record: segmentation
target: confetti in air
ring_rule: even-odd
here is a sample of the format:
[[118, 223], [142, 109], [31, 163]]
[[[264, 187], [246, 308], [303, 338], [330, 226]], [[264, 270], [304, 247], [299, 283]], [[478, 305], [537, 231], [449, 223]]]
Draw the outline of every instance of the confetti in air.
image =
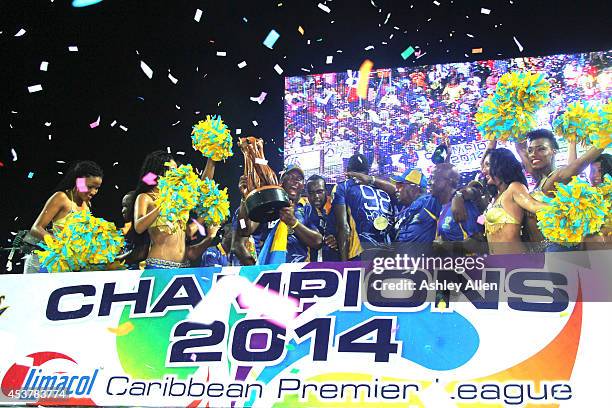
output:
[[89, 124], [90, 128], [93, 128], [91, 129], [98, 127], [100, 123], [100, 117], [99, 115], [95, 122], [93, 122]]
[[366, 99], [368, 90], [369, 80], [370, 73], [373, 66], [373, 62], [369, 60], [365, 60], [361, 65], [359, 71], [359, 75], [357, 87], [357, 95], [362, 99]]
[[38, 92], [43, 90], [42, 85], [38, 84], [37, 85], [29, 86], [28, 89], [29, 93], [33, 93]]
[[42, 61], [40, 65], [40, 68], [38, 68], [42, 71], [47, 71], [48, 67], [48, 62], [44, 61]]
[[200, 20], [202, 16], [202, 10], [198, 9], [197, 9], [195, 14], [194, 19], [196, 22], [200, 22]]
[[267, 36], [263, 42], [263, 45], [270, 49], [273, 49], [275, 42], [277, 41], [280, 36], [280, 34], [273, 29], [272, 29]]
[[321, 3], [318, 3], [317, 7], [327, 13], [330, 13], [331, 11], [331, 9], [327, 6]]
[[517, 46], [520, 52], [522, 52], [524, 48], [523, 47], [517, 39], [517, 38], [513, 36], [513, 39]]
[[401, 57], [405, 60], [412, 55], [415, 51], [413, 47], [411, 46], [410, 46], [404, 50], [401, 54]]
[[237, 64], [238, 68], [242, 69], [243, 68], [247, 66], [247, 65], [246, 61], [243, 61]]
[[152, 79], [153, 75], [153, 71], [152, 70], [145, 62], [141, 61], [140, 62], [140, 66], [142, 70], [149, 79]]

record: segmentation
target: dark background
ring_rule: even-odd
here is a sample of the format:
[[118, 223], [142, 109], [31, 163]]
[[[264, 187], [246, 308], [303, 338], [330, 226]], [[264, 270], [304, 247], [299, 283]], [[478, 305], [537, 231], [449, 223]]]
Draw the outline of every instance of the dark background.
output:
[[[3, 195], [0, 202], [0, 246], [10, 246], [11, 232], [29, 228], [68, 165], [56, 161], [95, 160], [105, 169], [104, 186], [92, 203], [94, 215], [121, 223], [121, 197], [135, 186], [142, 159], [150, 150], [171, 148], [180, 160], [202, 168], [205, 159], [191, 148], [190, 127], [207, 114], [220, 114], [231, 129], [242, 129], [242, 136], [253, 135], [264, 138], [271, 168], [282, 169], [283, 107], [284, 76], [318, 73], [355, 69], [368, 57], [379, 68], [612, 49], [609, 1], [471, 0], [438, 0], [439, 6], [428, 0], [401, 1], [369, 0], [323, 1], [332, 11], [328, 14], [317, 7], [318, 0], [235, 1], [171, 0], [109, 0], [84, 8], [73, 8], [70, 1], [2, 1], [0, 5], [0, 43], [2, 82], [2, 108], [0, 112], [0, 184]], [[239, 150], [234, 148], [234, 157], [217, 167], [215, 179], [228, 188], [234, 206], [239, 198], [236, 187], [243, 159]], [[281, 34], [272, 51], [261, 43], [272, 28]], [[418, 60], [414, 54], [404, 62], [400, 55], [410, 44], [424, 54]], [[152, 79], [147, 78], [139, 66], [142, 59], [155, 72]], [[248, 99], [263, 92], [269, 94], [262, 105]], [[28, 93], [28, 86], [42, 84], [42, 92]], [[197, 8], [204, 10], [199, 24], [193, 20]], [[175, 85], [168, 78], [168, 69], [180, 81]], [[42, 61], [49, 62], [48, 72], [38, 70]], [[284, 69], [282, 76], [273, 71], [275, 63]], [[101, 120], [98, 128], [88, 127], [100, 115]], [[483, 48], [483, 54], [471, 54], [472, 48]], [[78, 53], [67, 51], [72, 44], [79, 47]], [[216, 51], [227, 51], [227, 57], [216, 57]], [[489, 15], [481, 14], [481, 6], [492, 10]], [[5, 255], [0, 255], [0, 270], [4, 269]], [[525, 47], [520, 53], [513, 36]], [[27, 31], [22, 37], [13, 36], [22, 28]], [[325, 64], [327, 55], [333, 55], [333, 64]], [[244, 60], [248, 65], [241, 70], [236, 65]], [[19, 160], [13, 161], [11, 149], [15, 150]], [[305, 29], [303, 37], [298, 31], [298, 25]]]

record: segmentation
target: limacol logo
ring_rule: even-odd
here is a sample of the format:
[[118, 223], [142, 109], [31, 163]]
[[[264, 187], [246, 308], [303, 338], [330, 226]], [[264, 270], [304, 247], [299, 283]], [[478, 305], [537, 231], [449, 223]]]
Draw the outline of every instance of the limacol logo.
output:
[[[7, 371], [2, 380], [1, 386], [4, 396], [20, 390], [30, 391], [35, 390], [51, 390], [60, 391], [64, 398], [82, 398], [90, 395], [99, 372], [97, 368], [90, 372], [81, 373], [74, 369], [78, 367], [76, 360], [64, 354], [49, 351], [33, 353], [27, 356], [33, 362], [28, 365], [17, 363], [13, 364]], [[50, 368], [58, 364], [64, 366], [68, 364], [67, 368], [51, 370]]]

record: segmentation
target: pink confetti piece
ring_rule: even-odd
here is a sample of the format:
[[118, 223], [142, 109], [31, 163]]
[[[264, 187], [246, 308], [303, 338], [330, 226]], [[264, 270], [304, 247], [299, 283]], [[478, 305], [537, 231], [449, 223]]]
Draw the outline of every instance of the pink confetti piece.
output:
[[86, 179], [83, 177], [81, 177], [76, 179], [76, 186], [78, 191], [83, 193], [88, 191], [88, 188], [86, 184]]
[[100, 117], [99, 115], [95, 122], [93, 122], [89, 124], [90, 128], [92, 129], [98, 127], [100, 123]]
[[205, 227], [196, 220], [196, 219], [193, 218], [191, 219], [197, 227], [198, 231], [202, 236], [206, 236], [206, 231]]
[[477, 219], [477, 223], [481, 225], [484, 225], [485, 219], [485, 217], [482, 213]]
[[264, 101], [267, 95], [267, 93], [265, 92], [261, 92], [259, 96], [255, 97], [250, 97], [250, 100], [256, 102], [261, 105]]
[[148, 185], [157, 185], [157, 184], [156, 180], [158, 176], [155, 174], [150, 172], [146, 174], [142, 179], [143, 182]]

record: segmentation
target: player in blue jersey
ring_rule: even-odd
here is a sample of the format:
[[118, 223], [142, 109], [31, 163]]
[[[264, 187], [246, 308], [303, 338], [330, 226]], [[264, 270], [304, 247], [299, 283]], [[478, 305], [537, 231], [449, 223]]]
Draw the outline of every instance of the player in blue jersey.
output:
[[[337, 184], [332, 191], [332, 205], [336, 230], [336, 234], [341, 260], [357, 259], [364, 250], [364, 246], [372, 248], [384, 246], [390, 243], [390, 225], [393, 218], [391, 199], [388, 193], [374, 186], [376, 178], [372, 177], [372, 185], [364, 185], [351, 178]], [[368, 175], [371, 166], [363, 154], [355, 154], [348, 160], [347, 171]]]
[[232, 224], [228, 223], [222, 228], [223, 235], [219, 243], [206, 249], [202, 257], [202, 261], [201, 266], [204, 267], [214, 267], [212, 266], [223, 267], [228, 266], [232, 264], [232, 256], [231, 252], [233, 231]]
[[306, 190], [308, 199], [310, 206], [306, 208], [307, 212], [306, 216], [312, 218], [312, 223], [317, 226], [319, 232], [323, 235], [324, 239], [323, 246], [315, 252], [316, 256], [311, 257], [311, 261], [339, 261], [340, 257], [337, 246], [335, 236], [330, 233], [328, 225], [330, 220], [329, 213], [331, 209], [331, 202], [326, 189], [325, 180], [319, 175], [313, 175], [306, 181]]
[[287, 241], [286, 261], [290, 263], [297, 262], [310, 262], [310, 249], [316, 250], [321, 247], [323, 239], [312, 219], [306, 216], [307, 211], [306, 207], [310, 206], [307, 200], [300, 197], [304, 187], [304, 172], [298, 165], [288, 165], [281, 174], [280, 181], [282, 187], [287, 194], [292, 206], [280, 209], [279, 219], [265, 224], [260, 224], [252, 221], [243, 216], [244, 228], [239, 224], [240, 234], [244, 237], [260, 230], [261, 234], [259, 241], [263, 243], [274, 229], [279, 220], [284, 222], [289, 228], [289, 233]]
[[486, 203], [483, 199], [484, 193], [484, 186], [479, 182], [474, 180], [468, 183], [467, 187], [455, 193], [455, 197], [463, 199], [465, 215], [459, 218], [454, 216], [451, 210], [451, 202], [448, 203], [443, 206], [440, 215], [440, 221], [438, 227], [438, 234], [443, 241], [464, 241], [469, 238], [473, 238], [483, 242], [484, 224], [477, 222], [486, 207]]
[[436, 237], [438, 219], [442, 206], [450, 201], [458, 183], [459, 175], [452, 165], [448, 163], [442, 163], [437, 165], [431, 175], [430, 194], [423, 195], [416, 199], [410, 206], [403, 208], [399, 214], [397, 214], [395, 222], [395, 240], [398, 242], [407, 242], [432, 243]]

